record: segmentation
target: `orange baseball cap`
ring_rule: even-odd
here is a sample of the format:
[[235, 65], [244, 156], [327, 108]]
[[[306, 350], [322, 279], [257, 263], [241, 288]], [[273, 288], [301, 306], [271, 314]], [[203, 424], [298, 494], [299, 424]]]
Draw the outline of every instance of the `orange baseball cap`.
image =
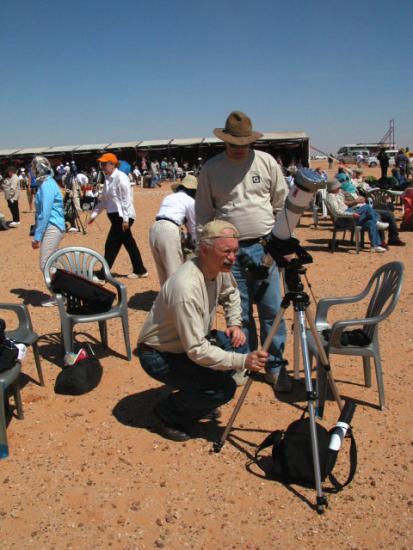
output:
[[99, 162], [108, 162], [112, 163], [116, 165], [119, 163], [118, 159], [116, 155], [112, 153], [104, 153], [104, 154], [96, 160]]

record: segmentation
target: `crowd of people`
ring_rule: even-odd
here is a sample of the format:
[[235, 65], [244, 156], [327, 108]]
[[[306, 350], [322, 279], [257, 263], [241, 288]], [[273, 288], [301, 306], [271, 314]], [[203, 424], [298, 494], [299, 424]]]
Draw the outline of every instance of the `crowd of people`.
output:
[[[108, 265], [112, 267], [122, 246], [127, 250], [131, 263], [130, 279], [144, 278], [149, 276], [132, 231], [136, 217], [131, 186], [150, 174], [149, 188], [159, 186], [164, 179], [173, 180], [172, 193], [164, 197], [149, 232], [150, 247], [154, 258], [161, 289], [139, 334], [137, 351], [142, 366], [149, 376], [170, 386], [173, 392], [156, 404], [154, 411], [161, 432], [170, 439], [184, 441], [190, 438], [191, 426], [202, 418], [219, 418], [218, 407], [233, 397], [236, 385], [245, 383], [248, 372], [263, 370], [266, 381], [278, 392], [289, 392], [292, 388], [284, 356], [286, 329], [283, 321], [266, 351], [257, 351], [268, 335], [281, 303], [280, 275], [276, 263], [267, 261], [265, 275], [256, 276], [265, 255], [265, 241], [274, 226], [276, 212], [283, 206], [299, 166], [292, 164], [284, 169], [270, 154], [254, 149], [251, 145], [263, 135], [254, 130], [250, 118], [242, 112], [234, 111], [229, 115], [223, 128], [215, 128], [214, 133], [225, 145], [224, 151], [204, 163], [198, 176], [188, 172], [188, 164], [180, 168], [176, 160], [146, 161], [128, 167], [112, 153], [105, 153], [98, 158], [99, 169], [94, 168], [87, 174], [77, 168], [74, 162], [52, 168], [48, 158], [36, 156], [27, 170], [8, 167], [3, 183], [3, 190], [12, 218], [9, 226], [16, 229], [20, 222], [18, 205], [20, 188], [26, 189], [30, 206], [30, 197], [35, 199], [36, 218], [31, 247], [40, 250], [40, 270], [44, 268], [47, 259], [59, 246], [67, 228], [62, 188], [68, 190], [75, 209], [80, 210], [87, 197], [92, 210], [88, 224], [94, 225], [98, 216], [106, 212], [110, 222], [104, 255]], [[385, 252], [388, 246], [405, 246], [399, 236], [391, 205], [378, 213], [368, 201], [369, 185], [362, 176], [361, 170], [339, 166], [334, 179], [321, 169], [316, 170], [320, 178], [326, 181], [326, 200], [332, 212], [339, 214], [344, 228], [347, 216], [369, 231], [372, 252]], [[212, 330], [217, 306], [223, 306], [226, 324], [225, 331]], [[252, 312], [255, 305], [259, 314], [259, 331]], [[94, 281], [104, 284], [103, 273], [96, 272]], [[42, 305], [55, 305], [55, 300], [51, 297]]]

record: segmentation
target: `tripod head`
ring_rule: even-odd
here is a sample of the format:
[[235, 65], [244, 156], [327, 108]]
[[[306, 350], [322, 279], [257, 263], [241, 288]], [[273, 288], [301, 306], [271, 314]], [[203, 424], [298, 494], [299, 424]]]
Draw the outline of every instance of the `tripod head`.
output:
[[[277, 237], [272, 233], [266, 243], [265, 248], [266, 252], [270, 254], [278, 266], [285, 269], [285, 278], [288, 289], [292, 292], [302, 292], [303, 288], [300, 276], [306, 272], [305, 264], [313, 263], [313, 258], [300, 244], [299, 240], [293, 237], [284, 240]], [[293, 254], [296, 256], [291, 259], [285, 257]]]

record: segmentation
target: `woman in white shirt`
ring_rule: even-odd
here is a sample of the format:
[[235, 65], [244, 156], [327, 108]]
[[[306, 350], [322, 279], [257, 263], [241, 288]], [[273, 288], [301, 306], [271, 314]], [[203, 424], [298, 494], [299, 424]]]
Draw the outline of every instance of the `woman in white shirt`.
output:
[[101, 169], [105, 176], [105, 181], [102, 196], [93, 210], [89, 223], [93, 223], [94, 219], [98, 216], [101, 211], [106, 210], [111, 223], [111, 227], [105, 243], [105, 258], [110, 268], [111, 268], [119, 252], [122, 245], [124, 245], [129, 255], [132, 265], [133, 271], [127, 278], [147, 278], [148, 274], [142, 260], [141, 255], [131, 231], [136, 215], [133, 204], [130, 182], [127, 176], [117, 168], [119, 162], [115, 154], [109, 153], [105, 153], [98, 159]]
[[196, 177], [192, 175], [188, 175], [181, 181], [173, 184], [172, 188], [175, 192], [165, 197], [162, 202], [154, 223], [150, 228], [149, 239], [152, 252], [154, 258], [159, 280], [161, 286], [178, 268], [184, 261], [184, 257], [181, 240], [181, 226], [185, 223], [192, 243], [195, 243], [196, 237], [195, 210], [195, 195], [198, 182]]

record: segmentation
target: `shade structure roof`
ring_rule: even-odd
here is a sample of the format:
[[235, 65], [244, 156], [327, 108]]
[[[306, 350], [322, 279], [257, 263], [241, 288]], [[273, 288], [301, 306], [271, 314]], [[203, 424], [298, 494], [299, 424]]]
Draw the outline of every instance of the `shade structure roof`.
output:
[[15, 148], [13, 149], [1, 149], [0, 152], [0, 156], [10, 156], [17, 153], [20, 150]]
[[197, 145], [201, 144], [204, 140], [206, 138], [200, 137], [196, 138], [173, 138], [170, 143], [171, 146], [188, 146]]
[[[38, 147], [17, 149], [4, 149], [0, 150], [0, 157], [36, 154], [55, 154], [69, 152], [75, 153], [90, 152], [108, 150], [120, 150], [125, 148], [144, 149], [157, 148], [178, 147], [219, 144], [223, 141], [214, 136], [210, 137], [174, 138], [154, 140], [139, 140], [94, 144], [73, 145]], [[309, 140], [308, 135], [303, 132], [266, 132], [258, 142], [279, 141], [292, 141]]]
[[122, 142], [114, 142], [109, 144], [105, 149], [108, 150], [116, 149], [129, 148], [136, 148], [141, 142], [141, 140], [138, 141], [134, 140], [136, 141]]
[[111, 143], [105, 143], [101, 144], [90, 144], [80, 145], [75, 148], [74, 151], [78, 152], [83, 151], [100, 151], [105, 149]]
[[24, 148], [19, 150], [17, 154], [20, 155], [36, 154], [40, 154], [44, 153], [50, 149], [50, 146], [46, 147], [42, 146], [44, 147]]
[[71, 152], [75, 150], [78, 146], [79, 145], [67, 145], [65, 146], [56, 146], [50, 147], [47, 151], [48, 154], [53, 153], [67, 152]]
[[154, 140], [145, 140], [140, 143], [138, 147], [141, 148], [160, 147], [164, 147], [168, 146], [171, 142], [172, 138], [168, 139]]

